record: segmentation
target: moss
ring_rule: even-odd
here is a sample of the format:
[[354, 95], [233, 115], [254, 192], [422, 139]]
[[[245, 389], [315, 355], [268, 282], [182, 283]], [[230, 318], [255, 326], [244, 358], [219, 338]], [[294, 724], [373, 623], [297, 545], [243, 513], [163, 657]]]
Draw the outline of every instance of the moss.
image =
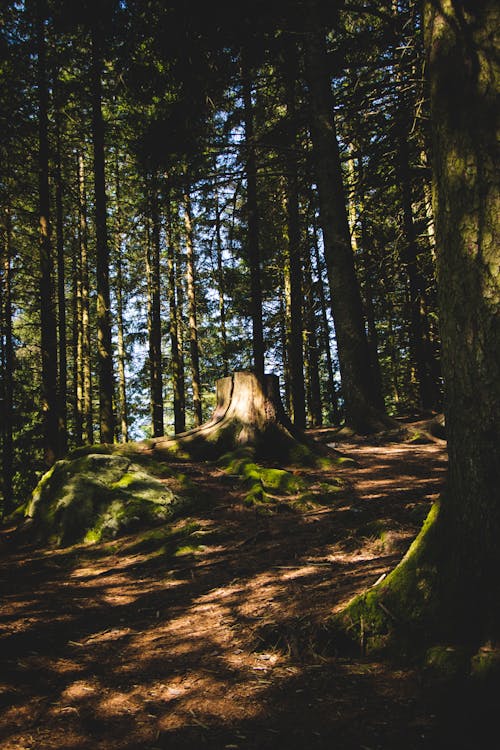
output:
[[476, 654], [472, 657], [470, 665], [471, 669], [471, 675], [475, 680], [486, 681], [492, 679], [496, 681], [500, 679], [500, 648], [488, 643], [481, 647]]
[[435, 645], [427, 650], [424, 660], [424, 668], [427, 676], [440, 682], [451, 682], [467, 676], [469, 668], [469, 659], [466, 650], [455, 646], [445, 645]]
[[438, 615], [436, 601], [437, 580], [436, 553], [436, 528], [439, 510], [439, 503], [435, 503], [432, 507], [421, 531], [399, 564], [383, 581], [368, 591], [354, 598], [332, 622], [333, 627], [349, 634], [353, 640], [364, 640], [364, 647], [369, 651], [394, 646], [398, 648], [404, 643], [425, 641], [427, 628], [430, 622], [436, 622]]
[[33, 532], [38, 541], [61, 545], [83, 541], [88, 543], [112, 538], [121, 533], [144, 526], [159, 524], [187, 510], [204, 497], [187, 478], [173, 491], [166, 481], [161, 481], [125, 456], [99, 453], [83, 455], [71, 460], [57, 462], [42, 479], [33, 494], [27, 513], [33, 520]]

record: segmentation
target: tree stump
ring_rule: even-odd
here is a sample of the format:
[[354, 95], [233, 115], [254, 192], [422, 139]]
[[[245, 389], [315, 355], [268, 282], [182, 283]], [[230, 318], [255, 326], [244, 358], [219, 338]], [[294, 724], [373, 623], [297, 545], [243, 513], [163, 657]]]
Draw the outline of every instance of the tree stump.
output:
[[252, 372], [238, 371], [216, 381], [216, 407], [210, 420], [198, 427], [170, 438], [164, 437], [152, 441], [151, 448], [156, 454], [186, 454], [192, 458], [214, 460], [227, 453], [243, 448], [252, 448], [257, 458], [285, 463], [311, 463], [314, 459], [314, 452], [303, 434], [294, 428], [283, 407], [280, 394], [278, 376], [266, 374], [262, 382]]

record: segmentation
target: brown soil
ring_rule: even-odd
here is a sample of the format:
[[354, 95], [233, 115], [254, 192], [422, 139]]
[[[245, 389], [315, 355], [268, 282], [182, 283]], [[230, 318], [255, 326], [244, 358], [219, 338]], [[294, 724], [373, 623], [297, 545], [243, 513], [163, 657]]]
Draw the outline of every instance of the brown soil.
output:
[[[4, 530], [1, 543], [0, 583], [3, 594], [0, 615], [0, 748], [7, 749], [123, 750], [164, 748], [265, 750], [278, 749], [402, 749], [446, 747], [447, 717], [439, 691], [429, 694], [424, 676], [415, 669], [360, 655], [340, 656], [322, 624], [329, 615], [392, 568], [415, 535], [432, 500], [438, 496], [444, 480], [446, 459], [444, 443], [379, 445], [350, 442], [341, 448], [359, 464], [327, 472], [306, 471], [311, 480], [325, 481], [341, 475], [348, 483], [331, 504], [299, 511], [284, 503], [270, 515], [242, 505], [242, 484], [209, 465], [189, 463], [182, 468], [211, 491], [217, 502], [204, 513], [178, 522], [166, 548], [138, 546], [136, 536], [122, 538], [111, 543], [53, 551], [20, 547], [10, 529]], [[474, 731], [463, 718], [462, 743]], [[454, 740], [453, 747], [470, 747]]]

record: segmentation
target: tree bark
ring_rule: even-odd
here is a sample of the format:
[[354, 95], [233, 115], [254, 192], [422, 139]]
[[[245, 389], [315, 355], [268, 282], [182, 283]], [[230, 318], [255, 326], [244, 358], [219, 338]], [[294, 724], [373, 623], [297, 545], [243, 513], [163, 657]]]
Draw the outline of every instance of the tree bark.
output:
[[433, 160], [434, 207], [446, 404], [445, 411], [449, 458], [448, 484], [441, 501], [432, 508], [423, 528], [399, 565], [378, 585], [351, 602], [338, 618], [346, 628], [363, 621], [365, 632], [415, 648], [437, 644], [457, 644], [471, 657], [483, 644], [498, 645], [500, 637], [500, 604], [498, 579], [500, 567], [500, 507], [497, 490], [500, 483], [500, 400], [499, 317], [500, 303], [498, 223], [500, 196], [497, 164], [496, 99], [499, 68], [495, 35], [500, 25], [500, 8], [494, 0], [481, 0], [466, 7], [451, 0], [426, 0], [424, 7], [424, 28], [430, 89]]
[[118, 395], [120, 426], [120, 440], [125, 444], [128, 440], [128, 414], [127, 391], [126, 375], [125, 371], [126, 355], [124, 328], [123, 303], [123, 269], [122, 246], [122, 217], [121, 188], [118, 152], [117, 150], [115, 165], [115, 187], [116, 209], [115, 244], [116, 286], [115, 285], [117, 321], [117, 355], [118, 383]]
[[174, 233], [171, 212], [169, 204], [168, 209], [167, 243], [168, 247], [167, 252], [168, 291], [169, 307], [169, 326], [171, 345], [171, 368], [174, 404], [174, 433], [179, 433], [185, 431], [184, 384], [184, 378], [181, 345], [179, 338], [179, 331], [181, 324], [179, 320], [180, 314], [177, 290]]
[[333, 113], [333, 97], [328, 69], [324, 35], [318, 21], [316, 2], [312, 0], [309, 5], [310, 22], [306, 39], [306, 59], [311, 108], [310, 124], [320, 207], [320, 218], [323, 235], [327, 269], [331, 292], [331, 302], [336, 334], [346, 423], [361, 433], [373, 431], [388, 425], [388, 417], [379, 409], [380, 399], [374, 388], [364, 324], [360, 292], [355, 272], [337, 137]]
[[58, 412], [59, 403], [57, 389], [57, 323], [56, 319], [53, 283], [53, 260], [50, 215], [48, 116], [49, 96], [48, 92], [46, 60], [45, 19], [45, 3], [41, 0], [37, 4], [36, 34], [38, 61], [37, 66], [39, 137], [38, 167], [39, 171], [39, 237], [40, 283], [41, 345], [42, 367], [42, 388], [41, 401], [43, 421], [43, 432], [44, 456], [46, 465], [51, 466], [59, 456], [59, 435]]
[[289, 275], [290, 303], [290, 320], [289, 359], [290, 386], [293, 420], [296, 427], [301, 430], [305, 428], [305, 398], [304, 375], [302, 289], [302, 268], [297, 155], [297, 101], [296, 83], [299, 73], [298, 57], [294, 48], [289, 40], [285, 47], [284, 76], [288, 132], [285, 155], [286, 181], [286, 209], [288, 236], [288, 262], [286, 266]]
[[259, 458], [287, 463], [309, 462], [315, 458], [301, 431], [296, 430], [286, 415], [282, 406], [277, 376], [265, 374], [263, 381], [252, 372], [236, 372], [217, 381], [217, 404], [211, 419], [202, 425], [172, 438], [160, 438], [147, 445], [149, 450], [159, 455], [187, 454], [198, 460], [214, 460], [226, 453], [243, 448], [250, 448]]
[[153, 430], [153, 436], [156, 437], [164, 434], [164, 414], [162, 372], [162, 351], [160, 290], [160, 266], [161, 244], [160, 219], [158, 201], [158, 188], [155, 177], [152, 177], [150, 188], [151, 240], [148, 244], [148, 251], [146, 260], [148, 280], [149, 316], [149, 357], [151, 406]]
[[469, 626], [495, 630], [500, 635], [500, 601], [498, 595], [498, 572], [500, 568], [500, 505], [496, 498], [496, 490], [500, 485], [500, 413], [500, 335], [499, 314], [500, 306], [498, 220], [500, 208], [495, 110], [499, 69], [495, 35], [500, 27], [500, 8], [494, 0], [478, 0], [474, 5], [444, 0], [439, 6], [428, 0], [425, 4], [424, 26], [430, 85], [437, 262], [446, 405], [445, 409], [449, 456], [449, 482], [443, 505], [443, 526], [450, 541], [444, 565], [451, 584], [450, 591], [464, 590], [468, 594], [455, 602]]
[[184, 196], [184, 214], [186, 245], [186, 273], [188, 308], [188, 321], [191, 365], [194, 420], [195, 427], [202, 424], [201, 385], [199, 358], [196, 294], [195, 277], [195, 263], [191, 200], [187, 191]]
[[321, 320], [321, 336], [326, 359], [328, 382], [328, 389], [329, 397], [328, 401], [330, 422], [334, 424], [339, 424], [341, 416], [334, 374], [334, 369], [331, 351], [330, 340], [330, 328], [328, 320], [324, 286], [317, 234], [317, 228], [314, 226], [313, 246], [314, 258], [316, 265], [316, 271], [318, 278], [318, 292], [320, 304]]
[[12, 317], [12, 271], [11, 267], [12, 251], [12, 228], [11, 209], [8, 203], [4, 210], [4, 240], [2, 258], [2, 293], [0, 297], [1, 304], [2, 340], [2, 416], [2, 474], [3, 514], [7, 515], [14, 509], [13, 486], [14, 458], [13, 426], [14, 420], [14, 355]]
[[217, 279], [219, 303], [219, 308], [220, 330], [222, 353], [223, 367], [223, 374], [227, 377], [229, 370], [229, 362], [227, 342], [226, 313], [224, 272], [222, 251], [223, 249], [222, 243], [221, 222], [221, 210], [219, 204], [219, 197], [216, 185], [215, 190], [216, 238], [217, 268]]
[[55, 170], [56, 235], [57, 275], [58, 340], [58, 390], [59, 404], [58, 408], [59, 446], [60, 455], [66, 455], [68, 448], [67, 411], [68, 384], [67, 379], [67, 344], [66, 323], [65, 266], [64, 219], [63, 191], [61, 155], [61, 114], [58, 103], [55, 115], [56, 139]]
[[79, 221], [78, 239], [79, 243], [79, 280], [81, 300], [79, 310], [81, 315], [78, 347], [79, 353], [81, 388], [80, 400], [83, 425], [83, 439], [86, 444], [92, 444], [94, 439], [92, 391], [91, 340], [90, 317], [90, 295], [87, 208], [87, 199], [85, 181], [85, 170], [83, 154], [79, 152], [77, 165], [78, 175]]
[[245, 148], [245, 168], [247, 183], [247, 243], [250, 274], [250, 304], [253, 333], [252, 339], [253, 349], [253, 360], [255, 372], [258, 378], [264, 378], [264, 346], [260, 248], [258, 202], [257, 197], [257, 172], [253, 110], [250, 71], [245, 52], [242, 52], [242, 94], [244, 106]]
[[107, 225], [105, 160], [104, 122], [102, 112], [102, 33], [94, 21], [91, 31], [91, 88], [92, 110], [92, 136], [94, 151], [94, 179], [95, 201], [97, 305], [97, 350], [99, 369], [99, 406], [100, 438], [101, 442], [110, 443], [114, 442], [114, 429], [115, 421], [113, 405], [114, 386], [113, 377], [113, 358], [110, 311], [109, 266], [109, 251]]

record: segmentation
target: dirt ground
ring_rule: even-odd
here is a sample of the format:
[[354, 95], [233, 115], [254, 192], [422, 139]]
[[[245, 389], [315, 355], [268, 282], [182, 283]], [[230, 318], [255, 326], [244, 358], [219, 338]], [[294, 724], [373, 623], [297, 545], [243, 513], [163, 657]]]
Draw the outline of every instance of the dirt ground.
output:
[[407, 750], [451, 747], [478, 750], [477, 718], [462, 711], [458, 721], [448, 696], [418, 670], [361, 655], [339, 655], [322, 624], [329, 615], [392, 568], [415, 536], [429, 507], [443, 485], [446, 468], [445, 443], [438, 441], [423, 445], [346, 443], [339, 447], [358, 464], [321, 472], [307, 472], [311, 482], [342, 477], [347, 483], [330, 504], [298, 511], [285, 503], [269, 515], [243, 505], [241, 483], [210, 465], [188, 464], [182, 469], [209, 490], [216, 502], [202, 514], [176, 522], [167, 538], [129, 536], [105, 544], [50, 551], [19, 546], [12, 529], [4, 529], [0, 538], [0, 749], [5, 750], [113, 750], [154, 749], [327, 750]]

